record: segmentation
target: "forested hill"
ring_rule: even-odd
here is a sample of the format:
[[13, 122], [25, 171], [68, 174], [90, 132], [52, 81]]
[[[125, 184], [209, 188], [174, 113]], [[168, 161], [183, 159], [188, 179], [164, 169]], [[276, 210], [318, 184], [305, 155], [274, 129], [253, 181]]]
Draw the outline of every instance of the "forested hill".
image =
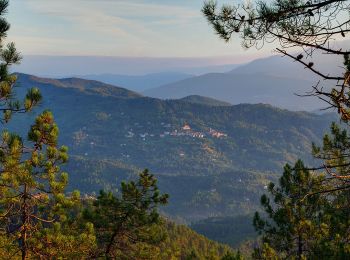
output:
[[107, 96], [121, 98], [134, 98], [141, 97], [141, 95], [129, 90], [100, 82], [99, 81], [82, 79], [78, 78], [72, 78], [54, 79], [38, 77], [32, 75], [24, 74], [18, 74], [19, 79], [18, 84], [20, 86], [28, 87], [29, 84], [33, 84], [42, 88], [46, 86], [47, 87], [65, 88], [74, 89], [78, 90], [86, 94], [93, 94], [101, 96]]
[[207, 97], [202, 96], [198, 95], [191, 95], [180, 99], [180, 100], [191, 103], [208, 105], [211, 106], [233, 106], [230, 103]]
[[[48, 108], [52, 110], [59, 125], [61, 142], [69, 147], [71, 159], [67, 166], [70, 176], [70, 188], [77, 188], [84, 192], [96, 192], [102, 188], [116, 188], [116, 182], [134, 175], [139, 169], [148, 168], [158, 177], [161, 190], [171, 194], [170, 204], [165, 210], [166, 214], [191, 221], [212, 216], [222, 216], [249, 213], [257, 208], [260, 196], [268, 182], [280, 174], [285, 163], [292, 162], [298, 158], [304, 158], [311, 163], [310, 149], [312, 142], [318, 142], [333, 120], [332, 115], [322, 116], [309, 113], [282, 110], [265, 104], [226, 106], [214, 106], [203, 103], [199, 104], [182, 100], [162, 100], [145, 97], [125, 89], [93, 81], [77, 79], [65, 79], [59, 80], [45, 79], [19, 74], [19, 83], [24, 89], [35, 86], [40, 88], [44, 98], [42, 105], [36, 112]], [[33, 116], [18, 117], [10, 127], [23, 132]]]

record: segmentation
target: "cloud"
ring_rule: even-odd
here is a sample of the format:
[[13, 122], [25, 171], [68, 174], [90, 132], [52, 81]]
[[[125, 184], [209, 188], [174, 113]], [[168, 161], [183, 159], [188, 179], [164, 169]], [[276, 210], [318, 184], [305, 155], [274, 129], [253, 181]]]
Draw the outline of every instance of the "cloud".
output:
[[[174, 5], [156, 4], [145, 3], [148, 1], [125, 1], [113, 0], [115, 1], [101, 0], [97, 1], [93, 0], [62, 0], [58, 1], [36, 0], [27, 0], [25, 3], [30, 10], [39, 15], [48, 17], [50, 20], [54, 18], [68, 23], [70, 28], [67, 30], [74, 30], [78, 33], [72, 37], [88, 38], [90, 35], [94, 40], [98, 40], [100, 45], [103, 46], [103, 42], [117, 42], [116, 46], [131, 49], [135, 53], [139, 53], [148, 48], [154, 48], [158, 41], [161, 45], [165, 41], [164, 31], [168, 31], [170, 26], [176, 27], [178, 25], [186, 26], [192, 21], [201, 17], [199, 10]], [[169, 34], [166, 38], [170, 40], [174, 35]]]
[[[218, 39], [201, 14], [200, 9], [204, 0], [24, 0], [11, 0], [13, 8], [10, 13], [15, 13], [12, 17], [15, 21], [11, 30], [11, 38], [23, 40], [22, 44], [24, 53], [51, 54], [64, 54], [118, 56], [189, 57], [198, 56], [214, 56], [238, 53], [237, 43], [235, 49]], [[35, 46], [35, 37], [40, 44], [40, 48]], [[59, 43], [55, 44], [51, 39], [57, 39]], [[51, 45], [43, 46], [45, 42]], [[25, 39], [24, 35], [30, 37]]]
[[[77, 21], [88, 17], [92, 20], [95, 20], [92, 18], [100, 18], [103, 20], [114, 20], [120, 22], [119, 24], [123, 25], [127, 24], [142, 27], [144, 28], [149, 22], [157, 22], [167, 24], [172, 23], [171, 24], [188, 22], [202, 17], [199, 10], [181, 6], [173, 5], [155, 4], [145, 3], [148, 1], [137, 1], [133, 0], [125, 1], [113, 0], [115, 1], [101, 0], [76, 0], [72, 2], [71, 0], [52, 1], [42, 0], [27, 0], [27, 4], [31, 7], [32, 10], [38, 13]], [[110, 27], [107, 23], [103, 25]], [[110, 24], [115, 26], [115, 23]]]

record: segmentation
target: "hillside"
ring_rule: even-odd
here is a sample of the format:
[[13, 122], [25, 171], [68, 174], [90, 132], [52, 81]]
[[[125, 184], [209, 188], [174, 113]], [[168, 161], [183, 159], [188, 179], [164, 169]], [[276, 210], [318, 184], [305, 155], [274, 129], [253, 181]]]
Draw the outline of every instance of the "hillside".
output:
[[198, 95], [193, 95], [189, 96], [179, 99], [180, 100], [191, 103], [195, 104], [199, 104], [211, 106], [231, 106], [232, 104], [222, 101], [211, 98], [206, 97]]
[[245, 216], [225, 217], [218, 218], [216, 217], [210, 218], [193, 223], [190, 227], [197, 232], [213, 240], [219, 241], [222, 243], [228, 244], [234, 248], [239, 248], [240, 244], [241, 245], [248, 240], [254, 241], [258, 236], [253, 226], [253, 215], [243, 215]]
[[133, 177], [135, 173], [144, 168], [148, 168], [158, 177], [161, 190], [171, 194], [170, 205], [163, 212], [171, 217], [190, 221], [215, 216], [238, 215], [249, 213], [256, 209], [265, 185], [279, 175], [284, 164], [302, 158], [311, 163], [310, 151], [312, 142], [318, 142], [334, 117], [330, 115], [322, 116], [301, 112], [292, 112], [264, 105], [211, 106], [176, 100], [162, 100], [144, 97], [130, 91], [94, 81], [66, 79], [58, 80], [44, 79], [26, 75], [19, 75], [19, 84], [24, 88], [35, 86], [40, 88], [45, 99], [42, 105], [29, 117], [19, 117], [8, 127], [24, 133], [23, 125], [28, 125], [36, 113], [45, 108], [50, 108], [54, 113], [60, 128], [60, 142], [70, 147], [71, 159], [66, 168], [70, 174], [70, 187], [79, 189], [87, 193], [97, 192], [101, 188], [115, 189], [121, 180]]
[[226, 245], [210, 240], [204, 236], [199, 234], [187, 227], [183, 225], [177, 225], [171, 222], [165, 222], [165, 227], [167, 238], [160, 246], [159, 256], [155, 259], [211, 259], [220, 259], [228, 252], [232, 252], [232, 248]]
[[143, 92], [144, 95], [157, 98], [168, 99], [176, 99], [185, 97], [191, 95], [200, 95], [228, 102], [235, 105], [242, 103], [256, 104], [259, 103], [271, 104], [274, 106], [296, 111], [305, 110], [312, 111], [324, 107], [324, 103], [312, 97], [299, 97], [294, 94], [304, 94], [310, 91], [315, 82], [313, 80], [295, 79], [292, 75], [288, 78], [275, 75], [255, 74], [251, 74], [243, 73], [211, 73], [187, 79], [149, 90]]
[[135, 92], [119, 87], [92, 80], [88, 80], [77, 78], [72, 78], [54, 79], [37, 77], [32, 75], [23, 74], [19, 74], [18, 86], [28, 87], [29, 84], [33, 84], [35, 86], [48, 87], [63, 88], [67, 88], [77, 90], [85, 94], [114, 97], [121, 98], [134, 98], [141, 97], [141, 95]]

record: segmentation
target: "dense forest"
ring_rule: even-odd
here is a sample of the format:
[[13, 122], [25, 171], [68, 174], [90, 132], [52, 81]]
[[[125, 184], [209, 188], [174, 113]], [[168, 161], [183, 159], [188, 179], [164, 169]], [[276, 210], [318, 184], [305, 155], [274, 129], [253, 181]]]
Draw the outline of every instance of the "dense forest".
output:
[[[2, 129], [0, 151], [0, 259], [217, 259], [228, 260], [249, 258], [260, 259], [348, 259], [350, 255], [349, 187], [350, 169], [348, 124], [350, 119], [349, 87], [350, 83], [350, 51], [332, 46], [332, 37], [346, 37], [350, 30], [349, 3], [341, 0], [327, 1], [286, 1], [276, 0], [269, 4], [261, 2], [219, 7], [215, 1], [205, 2], [202, 12], [219, 36], [228, 42], [236, 32], [241, 37], [246, 48], [256, 47], [261, 43], [278, 40], [278, 51], [335, 86], [330, 90], [317, 83], [307, 95], [326, 101], [337, 113], [319, 115], [303, 112], [291, 112], [262, 104], [233, 106], [225, 102], [198, 96], [192, 96], [178, 100], [162, 100], [146, 97], [128, 90], [94, 81], [71, 78], [58, 80], [13, 73], [11, 67], [23, 59], [13, 43], [3, 44], [0, 49], [0, 104]], [[342, 58], [343, 75], [334, 75], [319, 70], [311, 59], [316, 55], [335, 55]], [[10, 26], [5, 17], [9, 4], [9, 0], [0, 0], [0, 41], [5, 43]], [[300, 54], [289, 52], [290, 47], [299, 48]]]
[[[60, 127], [60, 143], [69, 146], [70, 161], [63, 168], [70, 173], [71, 181], [67, 190], [79, 189], [83, 193], [91, 194], [101, 189], [117, 189], [120, 181], [137, 176], [138, 172], [145, 168], [150, 168], [158, 180], [160, 189], [170, 194], [170, 203], [163, 210], [168, 214], [188, 223], [208, 217], [247, 214], [252, 213], [259, 208], [259, 200], [265, 186], [271, 181], [277, 180], [284, 163], [292, 163], [300, 157], [311, 164], [314, 160], [311, 154], [312, 142], [321, 144], [323, 134], [327, 132], [332, 121], [338, 119], [331, 113], [320, 115], [304, 112], [292, 112], [261, 104], [252, 105], [248, 104], [225, 106], [213, 106], [213, 101], [205, 98], [191, 97], [184, 100], [161, 100], [141, 96], [125, 89], [103, 84], [98, 82], [74, 78], [57, 80], [18, 74], [17, 89], [18, 94], [32, 86], [38, 87], [45, 98], [37, 109], [26, 117], [17, 117], [8, 125], [17, 132], [24, 132], [25, 127], [44, 107], [50, 107]], [[210, 133], [210, 129], [226, 134], [219, 138]], [[185, 124], [189, 125], [192, 130], [182, 130]]]

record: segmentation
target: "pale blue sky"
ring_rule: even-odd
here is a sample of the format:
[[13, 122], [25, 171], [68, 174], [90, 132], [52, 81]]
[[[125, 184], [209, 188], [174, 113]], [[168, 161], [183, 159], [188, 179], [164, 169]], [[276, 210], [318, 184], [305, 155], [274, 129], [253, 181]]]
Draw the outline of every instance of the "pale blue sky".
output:
[[227, 44], [218, 38], [210, 27], [200, 11], [204, 0], [10, 0], [8, 19], [12, 26], [8, 40], [15, 41], [22, 54], [50, 55], [128, 56], [137, 57], [226, 57], [225, 63], [234, 63], [243, 62], [262, 55], [271, 54], [270, 49], [245, 51], [240, 47], [240, 42], [237, 38], [233, 43]]

